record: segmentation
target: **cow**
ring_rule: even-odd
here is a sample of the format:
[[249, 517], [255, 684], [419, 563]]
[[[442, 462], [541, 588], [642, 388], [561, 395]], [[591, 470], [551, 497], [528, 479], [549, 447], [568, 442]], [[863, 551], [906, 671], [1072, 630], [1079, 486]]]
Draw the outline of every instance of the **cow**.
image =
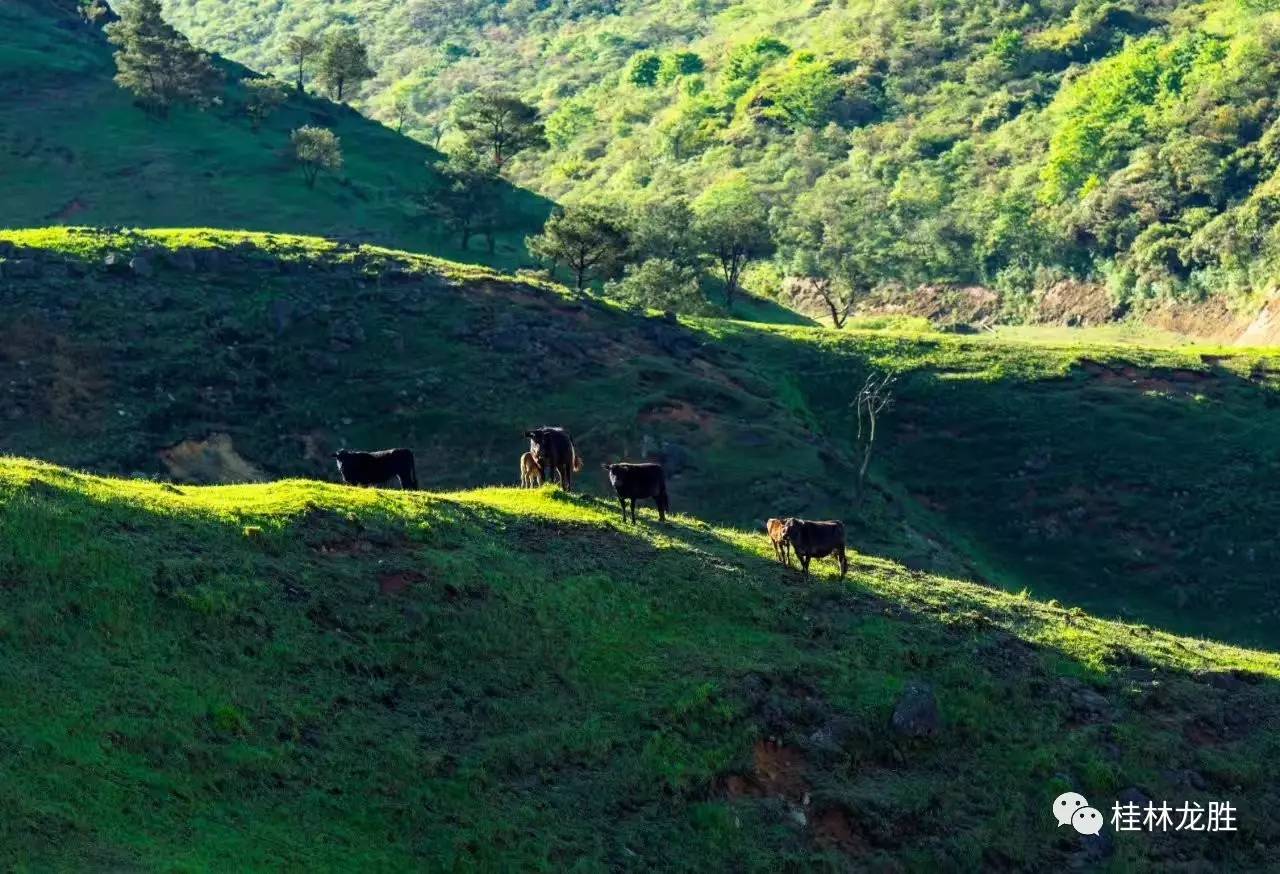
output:
[[536, 488], [542, 484], [542, 471], [531, 452], [524, 452], [520, 459], [520, 474], [521, 488]]
[[582, 470], [583, 464], [570, 435], [564, 428], [545, 426], [525, 432], [524, 436], [530, 440], [530, 452], [541, 471], [543, 478], [549, 482], [557, 475], [559, 478], [561, 487], [567, 492], [572, 490], [572, 473]]
[[823, 558], [834, 554], [839, 562], [841, 579], [846, 575], [848, 568], [846, 553], [845, 532], [843, 523], [838, 521], [811, 521], [789, 518], [782, 523], [782, 537], [793, 549], [803, 569], [803, 576], [807, 578], [811, 558]]
[[670, 508], [664, 471], [661, 465], [653, 463], [616, 463], [601, 465], [608, 473], [609, 479], [620, 501], [624, 524], [627, 520], [627, 500], [631, 500], [631, 523], [636, 523], [636, 499], [653, 498], [657, 507], [660, 521], [665, 521], [665, 516]]
[[783, 533], [784, 519], [771, 518], [765, 521], [765, 529], [775, 550], [775, 554], [779, 561], [790, 567], [790, 545]]
[[418, 490], [414, 456], [411, 450], [402, 448], [369, 452], [343, 449], [333, 454], [343, 482], [350, 485], [369, 487], [381, 485], [391, 479], [398, 478], [402, 489]]

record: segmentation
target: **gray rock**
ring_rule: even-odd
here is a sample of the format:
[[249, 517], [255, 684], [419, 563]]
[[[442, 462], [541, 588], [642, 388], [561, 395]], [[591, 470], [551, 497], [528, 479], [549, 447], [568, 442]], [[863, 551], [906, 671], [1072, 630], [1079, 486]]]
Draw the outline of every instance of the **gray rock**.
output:
[[923, 683], [911, 683], [906, 688], [895, 706], [891, 721], [891, 725], [894, 731], [901, 736], [915, 738], [932, 737], [938, 733], [940, 726], [940, 715], [935, 695], [931, 687]]
[[137, 255], [129, 260], [129, 268], [134, 275], [144, 278], [147, 278], [153, 275], [153, 269], [150, 260], [146, 257], [142, 255]]
[[103, 259], [103, 266], [109, 273], [120, 274], [129, 271], [129, 259], [126, 255], [116, 252], [110, 252]]
[[197, 269], [197, 265], [195, 257], [191, 250], [184, 248], [170, 251], [166, 254], [165, 259], [169, 266], [176, 271], [184, 273], [194, 273]]

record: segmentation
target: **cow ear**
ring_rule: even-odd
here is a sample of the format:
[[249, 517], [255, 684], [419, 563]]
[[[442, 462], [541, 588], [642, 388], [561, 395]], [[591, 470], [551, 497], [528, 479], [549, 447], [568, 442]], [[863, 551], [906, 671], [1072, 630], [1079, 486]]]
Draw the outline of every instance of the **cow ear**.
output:
[[533, 431], [527, 431], [525, 432], [524, 433], [524, 437], [531, 439], [535, 436]]

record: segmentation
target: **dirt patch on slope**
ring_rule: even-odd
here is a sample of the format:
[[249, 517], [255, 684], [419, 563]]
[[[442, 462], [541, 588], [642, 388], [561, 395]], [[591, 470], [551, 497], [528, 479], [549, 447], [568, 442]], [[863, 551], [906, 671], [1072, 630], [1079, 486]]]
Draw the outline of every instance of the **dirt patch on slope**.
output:
[[1108, 364], [1084, 357], [1079, 362], [1080, 368], [1093, 379], [1107, 385], [1144, 391], [1153, 391], [1169, 394], [1187, 394], [1203, 391], [1216, 385], [1218, 379], [1213, 373], [1184, 369], [1146, 369], [1124, 364]]
[[203, 440], [190, 439], [159, 451], [157, 455], [173, 479], [183, 482], [201, 484], [220, 484], [268, 481], [267, 475], [236, 452], [231, 437], [224, 433], [216, 433]]
[[1034, 320], [1039, 323], [1074, 327], [1106, 324], [1116, 317], [1116, 309], [1105, 286], [1097, 284], [1068, 279], [1057, 282], [1048, 288], [1037, 301]]

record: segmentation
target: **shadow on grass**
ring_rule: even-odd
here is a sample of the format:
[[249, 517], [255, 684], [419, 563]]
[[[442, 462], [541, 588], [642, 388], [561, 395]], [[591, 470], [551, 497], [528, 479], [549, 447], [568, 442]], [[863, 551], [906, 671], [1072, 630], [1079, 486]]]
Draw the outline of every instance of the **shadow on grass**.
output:
[[[1280, 549], [1273, 522], [1280, 513], [1280, 493], [1265, 485], [1280, 466], [1280, 394], [1254, 369], [1227, 368], [1217, 356], [1201, 361], [1177, 355], [1116, 350], [1046, 351], [944, 341], [865, 337], [833, 353], [760, 332], [742, 339], [800, 378], [782, 377], [804, 397], [828, 439], [848, 452], [855, 427], [846, 398], [870, 370], [904, 368], [878, 459], [891, 478], [915, 504], [915, 517], [959, 538], [987, 578], [1099, 613], [1248, 645], [1279, 645], [1280, 594], [1272, 584]], [[1065, 376], [1056, 368], [1071, 363]]]

